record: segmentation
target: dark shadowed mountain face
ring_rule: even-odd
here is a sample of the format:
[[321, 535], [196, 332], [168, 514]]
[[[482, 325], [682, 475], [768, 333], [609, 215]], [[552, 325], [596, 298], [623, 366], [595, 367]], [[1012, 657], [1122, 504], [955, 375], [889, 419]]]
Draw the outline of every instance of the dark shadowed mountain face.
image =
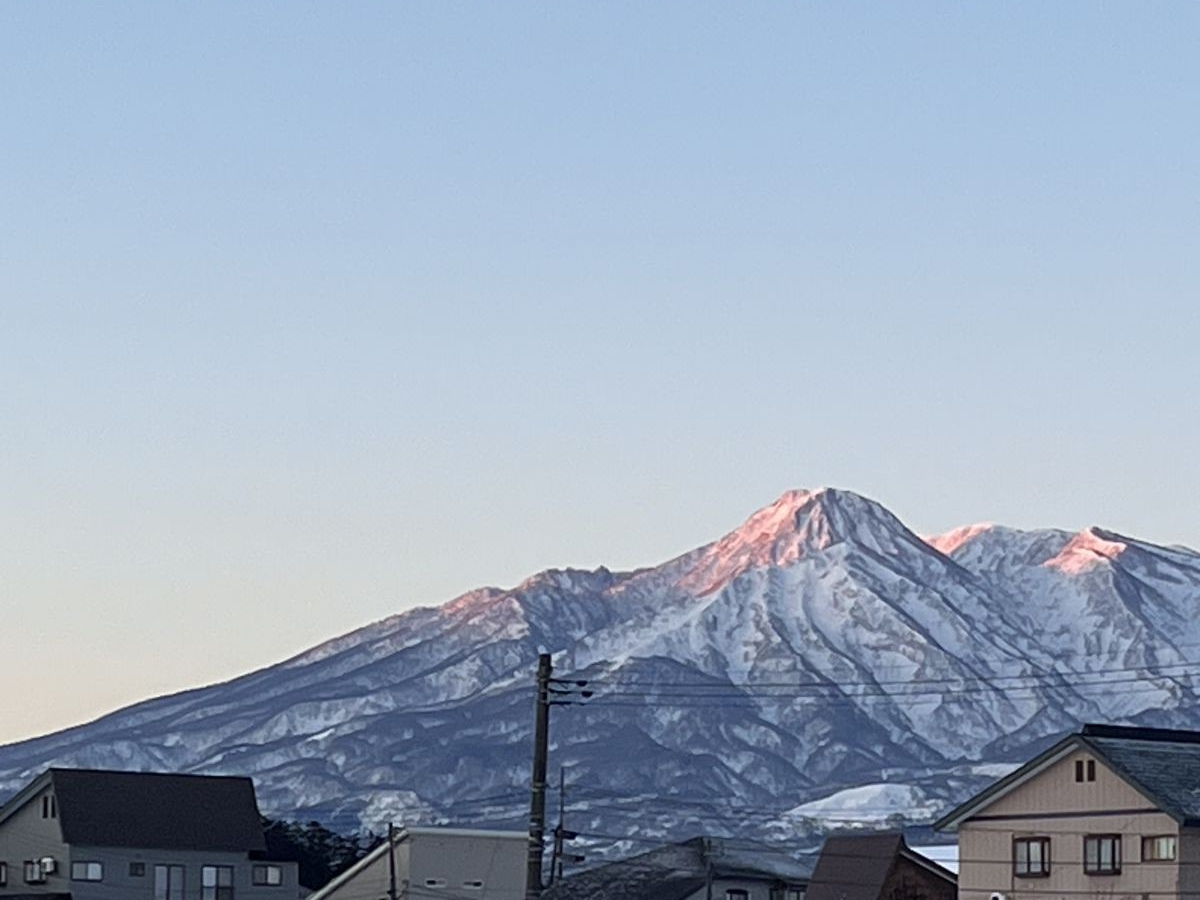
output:
[[607, 834], [795, 834], [813, 819], [879, 821], [895, 814], [921, 821], [1082, 720], [1133, 721], [1181, 727], [1200, 724], [1193, 660], [1200, 657], [1200, 553], [1157, 546], [1093, 528], [1077, 534], [975, 525], [932, 538], [917, 537], [883, 507], [851, 492], [789, 492], [719, 540], [660, 566], [631, 573], [547, 571], [510, 590], [483, 588], [434, 609], [418, 609], [359, 629], [286, 662], [219, 685], [142, 703], [75, 729], [0, 748], [0, 785], [7, 794], [46, 765], [252, 774], [264, 809], [275, 816], [320, 819], [338, 828], [388, 821], [523, 822], [531, 742], [533, 668], [540, 648], [554, 653], [557, 673], [589, 678], [598, 695], [585, 706], [554, 709], [551, 769], [567, 766], [573, 828]]

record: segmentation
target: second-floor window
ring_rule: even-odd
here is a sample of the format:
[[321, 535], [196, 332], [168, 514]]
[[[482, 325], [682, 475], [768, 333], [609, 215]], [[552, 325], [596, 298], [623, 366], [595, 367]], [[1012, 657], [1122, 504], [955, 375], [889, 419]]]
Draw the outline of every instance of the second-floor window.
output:
[[6, 887], [8, 882], [8, 877], [7, 864], [3, 862], [0, 862], [0, 887]]
[[233, 867], [229, 866], [215, 866], [207, 865], [201, 867], [201, 900], [233, 900], [234, 894]]
[[1172, 835], [1148, 836], [1142, 838], [1142, 860], [1147, 862], [1174, 861], [1177, 857], [1177, 848], [1176, 837]]
[[282, 869], [279, 865], [260, 864], [252, 866], [252, 883], [257, 886], [281, 886], [283, 881], [282, 874]]
[[185, 871], [183, 865], [154, 865], [154, 900], [183, 900], [184, 894], [184, 875]]
[[93, 861], [73, 861], [71, 865], [71, 879], [75, 881], [92, 881], [97, 882], [103, 880], [103, 867], [102, 863]]
[[27, 860], [24, 864], [24, 881], [28, 884], [40, 884], [46, 882], [46, 874], [40, 862], [35, 860]]
[[1029, 837], [1027, 838], [1015, 838], [1013, 842], [1013, 869], [1014, 875], [1022, 877], [1044, 877], [1049, 875], [1050, 869], [1050, 839], [1046, 837]]
[[727, 889], [725, 893], [725, 900], [749, 900], [749, 895], [748, 891], [741, 889]]
[[1084, 838], [1084, 869], [1087, 874], [1099, 875], [1118, 874], [1121, 870], [1121, 835], [1089, 835]]

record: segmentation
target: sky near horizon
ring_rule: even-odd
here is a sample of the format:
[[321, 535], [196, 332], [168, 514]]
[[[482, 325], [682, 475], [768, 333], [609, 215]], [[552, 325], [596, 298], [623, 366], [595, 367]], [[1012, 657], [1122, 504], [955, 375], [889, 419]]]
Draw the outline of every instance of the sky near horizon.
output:
[[241, 674], [374, 619], [486, 584], [510, 585], [547, 566], [650, 565], [719, 536], [788, 488], [835, 485], [873, 496], [919, 532], [990, 519], [1014, 526], [1104, 526], [1155, 541], [1199, 546], [1200, 372], [1200, 5], [1063, 3], [47, 4], [0, 5], [0, 460], [0, 680], [18, 700], [0, 709], [0, 742], [77, 723], [139, 699]]

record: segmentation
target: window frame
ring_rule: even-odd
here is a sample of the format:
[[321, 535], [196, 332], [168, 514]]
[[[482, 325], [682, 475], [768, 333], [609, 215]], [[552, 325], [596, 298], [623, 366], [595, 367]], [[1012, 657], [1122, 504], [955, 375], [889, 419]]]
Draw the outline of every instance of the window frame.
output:
[[[233, 865], [203, 864], [201, 868], [200, 887], [200, 894], [201, 900], [234, 900], [235, 894], [235, 873]], [[227, 883], [222, 885], [222, 875], [227, 875]], [[212, 878], [212, 884], [208, 883], [210, 873]]]
[[[185, 900], [187, 883], [186, 869], [184, 865], [176, 863], [155, 863], [153, 872], [154, 876], [153, 893], [154, 900]], [[160, 897], [159, 892], [159, 870], [165, 871], [167, 878], [165, 893]], [[176, 872], [179, 876], [178, 880], [177, 893], [173, 892], [174, 878], [172, 877]]]
[[[1123, 835], [1114, 833], [1086, 834], [1083, 839], [1083, 869], [1085, 874], [1095, 876], [1109, 876], [1121, 874], [1123, 859]], [[1112, 849], [1110, 866], [1104, 867], [1102, 861], [1102, 854], [1101, 849], [1106, 843], [1111, 845]], [[1096, 862], [1094, 866], [1089, 862], [1088, 848], [1093, 842], [1096, 846]]]
[[8, 887], [8, 866], [6, 862], [0, 861], [0, 887]]
[[[101, 883], [104, 879], [104, 867], [103, 862], [96, 860], [72, 860], [70, 866], [70, 881]], [[83, 874], [78, 874], [81, 868]], [[92, 867], [95, 867], [94, 876]]]
[[[254, 863], [251, 870], [251, 882], [253, 886], [266, 887], [283, 887], [283, 866], [272, 863]], [[270, 881], [269, 872], [277, 873], [278, 881]]]
[[[1051, 870], [1051, 839], [1047, 836], [1014, 836], [1012, 840], [1012, 872], [1014, 877], [1021, 878], [1044, 878], [1049, 877]], [[1037, 872], [1030, 869], [1031, 857], [1028, 848], [1034, 845], [1039, 846], [1041, 855], [1040, 868]], [[1018, 846], [1026, 846], [1025, 864], [1026, 871], [1021, 871], [1018, 850]]]
[[[1171, 834], [1161, 834], [1159, 835], [1142, 835], [1141, 840], [1141, 861], [1147, 863], [1175, 863], [1178, 859], [1178, 836]], [[1172, 853], [1171, 857], [1162, 857], [1152, 854], [1148, 855], [1146, 851], [1148, 846], [1154, 847], [1154, 843], [1163, 840], [1171, 840]]]

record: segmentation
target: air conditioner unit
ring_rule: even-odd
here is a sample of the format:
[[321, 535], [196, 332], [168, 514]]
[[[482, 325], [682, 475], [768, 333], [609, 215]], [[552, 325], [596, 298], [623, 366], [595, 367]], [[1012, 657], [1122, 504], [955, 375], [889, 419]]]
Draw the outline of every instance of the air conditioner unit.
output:
[[42, 871], [45, 875], [53, 874], [57, 868], [56, 860], [52, 857], [47, 856], [42, 858], [38, 861]]
[[994, 892], [989, 895], [989, 900], [1010, 900], [1007, 894], [1000, 892]]

